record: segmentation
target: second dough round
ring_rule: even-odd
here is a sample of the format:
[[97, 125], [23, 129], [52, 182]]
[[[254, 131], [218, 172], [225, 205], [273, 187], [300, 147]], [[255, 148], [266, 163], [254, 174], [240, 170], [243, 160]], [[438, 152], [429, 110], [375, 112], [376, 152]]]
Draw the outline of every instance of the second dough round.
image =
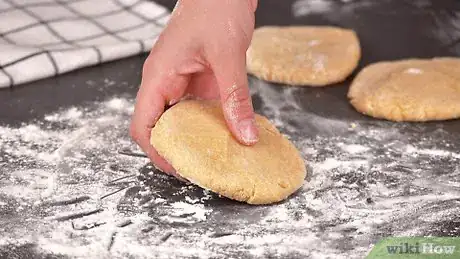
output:
[[447, 58], [421, 59], [413, 59], [388, 62], [380, 62], [368, 66], [360, 72], [352, 83], [348, 94], [351, 104], [359, 111], [369, 116], [396, 121], [419, 121], [442, 120], [460, 118], [460, 58]]
[[334, 27], [324, 26], [301, 26], [279, 27], [266, 26], [256, 29], [253, 36], [252, 41], [247, 53], [247, 64], [248, 72], [261, 79], [273, 82], [294, 85], [323, 86], [340, 82], [346, 79], [358, 65], [361, 54], [360, 44], [357, 36], [355, 32], [351, 30]]

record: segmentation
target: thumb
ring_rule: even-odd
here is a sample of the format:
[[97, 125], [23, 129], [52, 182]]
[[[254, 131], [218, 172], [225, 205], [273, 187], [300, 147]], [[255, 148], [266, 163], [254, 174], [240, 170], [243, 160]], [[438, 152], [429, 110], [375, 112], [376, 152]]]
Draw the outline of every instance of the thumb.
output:
[[246, 62], [245, 53], [237, 55], [220, 56], [219, 61], [212, 66], [218, 84], [223, 112], [229, 129], [239, 142], [245, 145], [253, 145], [258, 141], [259, 133], [255, 121], [255, 117], [248, 85], [248, 80], [246, 70]]

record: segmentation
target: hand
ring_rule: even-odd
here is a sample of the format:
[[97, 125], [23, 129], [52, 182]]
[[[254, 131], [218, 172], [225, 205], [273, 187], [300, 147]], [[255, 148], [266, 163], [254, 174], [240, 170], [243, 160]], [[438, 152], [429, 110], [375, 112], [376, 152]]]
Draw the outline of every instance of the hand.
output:
[[246, 52], [251, 41], [254, 28], [254, 14], [257, 4], [257, 0], [183, 0], [178, 2], [171, 16], [169, 23], [158, 39], [144, 65], [143, 70], [142, 82], [138, 93], [134, 112], [130, 128], [130, 135], [158, 168], [167, 173], [174, 174], [174, 168], [161, 158], [150, 143], [151, 131], [167, 105], [173, 105], [186, 96], [204, 99], [220, 99], [227, 124], [230, 131], [239, 142], [246, 145], [254, 145], [258, 140], [258, 131], [255, 125], [254, 113], [248, 87], [246, 68]]

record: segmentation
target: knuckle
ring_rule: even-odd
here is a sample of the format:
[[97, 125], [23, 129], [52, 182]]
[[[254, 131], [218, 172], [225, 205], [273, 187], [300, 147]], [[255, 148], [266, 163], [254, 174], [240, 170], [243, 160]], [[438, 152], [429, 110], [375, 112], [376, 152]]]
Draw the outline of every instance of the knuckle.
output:
[[144, 62], [142, 69], [142, 74], [145, 75], [154, 72], [156, 72], [161, 66], [158, 61], [160, 58], [154, 47]]
[[149, 73], [150, 70], [151, 72], [153, 65], [153, 59], [150, 54], [149, 56], [146, 60], [143, 65], [142, 72], [143, 75], [145, 75]]
[[239, 87], [233, 86], [228, 92], [226, 96], [225, 95], [224, 103], [228, 106], [232, 106], [236, 104], [244, 104], [249, 103], [249, 96], [246, 92], [243, 87]]

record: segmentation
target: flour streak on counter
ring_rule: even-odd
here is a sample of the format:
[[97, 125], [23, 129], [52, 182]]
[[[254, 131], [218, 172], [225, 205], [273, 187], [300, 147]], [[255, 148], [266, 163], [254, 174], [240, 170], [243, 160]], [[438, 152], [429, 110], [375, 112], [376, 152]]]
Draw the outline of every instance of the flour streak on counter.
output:
[[[273, 206], [250, 206], [231, 201], [159, 173], [151, 166], [127, 135], [130, 116], [133, 111], [133, 99], [116, 98], [84, 107], [71, 107], [18, 127], [0, 126], [0, 255], [17, 253], [20, 248], [39, 257], [51, 255], [73, 258], [226, 258], [230, 257], [251, 258], [362, 258], [378, 238], [388, 235], [437, 233], [443, 226], [432, 220], [431, 214], [447, 222], [456, 218], [460, 188], [456, 183], [460, 179], [458, 145], [448, 141], [452, 136], [440, 129], [433, 134], [410, 135], [403, 133], [402, 127], [390, 127], [386, 124], [342, 121], [300, 111], [302, 104], [296, 98], [296, 90], [292, 88], [271, 88], [262, 83], [252, 86], [252, 92], [262, 103], [258, 110], [268, 116], [299, 148], [307, 163], [309, 174], [303, 188], [289, 200]], [[296, 124], [324, 130], [325, 135], [305, 137]], [[296, 118], [288, 124], [285, 114]]]
[[[310, 15], [320, 14], [324, 14], [330, 12], [330, 11], [346, 4], [353, 5], [357, 3], [355, 2], [360, 2], [360, 0], [296, 0], [292, 5], [292, 12], [295, 17], [300, 17]], [[370, 1], [365, 1], [368, 2]]]

